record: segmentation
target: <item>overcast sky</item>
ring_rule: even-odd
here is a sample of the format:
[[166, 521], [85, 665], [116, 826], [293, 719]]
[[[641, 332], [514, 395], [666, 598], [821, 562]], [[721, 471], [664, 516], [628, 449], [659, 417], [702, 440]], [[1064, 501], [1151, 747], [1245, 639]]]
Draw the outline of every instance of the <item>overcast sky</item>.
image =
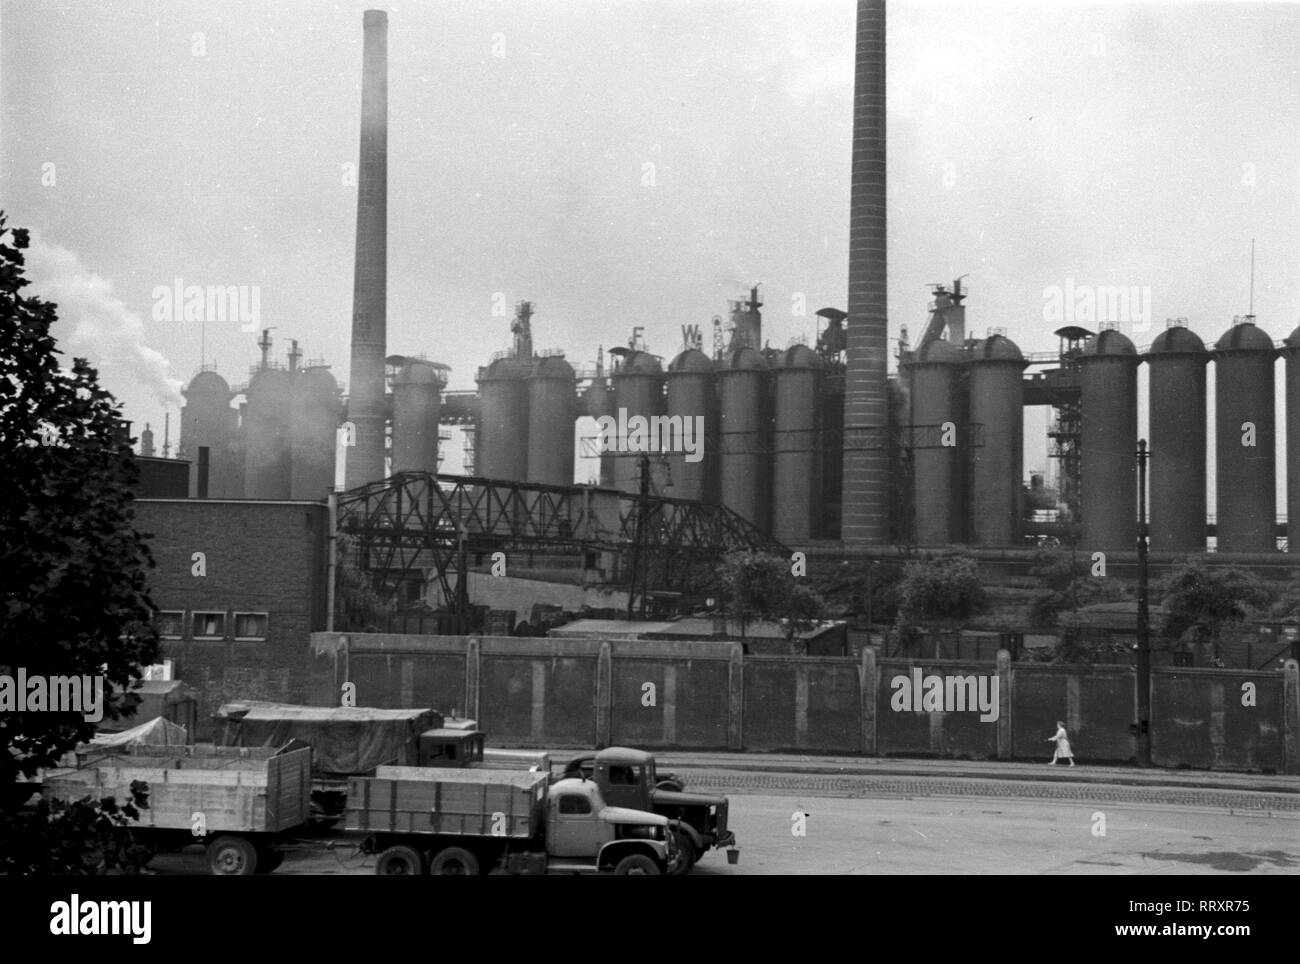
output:
[[[682, 324], [707, 325], [753, 282], [763, 282], [765, 338], [775, 347], [815, 333], [815, 309], [846, 304], [854, 7], [848, 2], [535, 2], [389, 3], [389, 353], [425, 353], [452, 366], [451, 388], [472, 388], [475, 368], [510, 343], [508, 319], [492, 316], [494, 298], [534, 300], [536, 347], [564, 349], [578, 368], [643, 325], [649, 350], [670, 356], [680, 348]], [[1151, 329], [1128, 332], [1142, 346], [1178, 315], [1208, 342], [1248, 309], [1251, 237], [1257, 239], [1255, 312], [1268, 334], [1280, 339], [1298, 324], [1300, 189], [1300, 4], [917, 4], [888, 3], [889, 310], [892, 338], [905, 323], [915, 337], [926, 319], [927, 284], [969, 274], [968, 328], [1001, 327], [1028, 352], [1055, 348], [1043, 290], [1055, 285], [1126, 285], [1151, 290]], [[92, 359], [137, 426], [155, 422], [204, 357], [237, 384], [259, 352], [238, 321], [200, 324], [154, 320], [154, 288], [174, 284], [258, 286], [261, 327], [273, 326], [280, 361], [292, 337], [347, 378], [356, 194], [344, 170], [357, 159], [363, 10], [375, 3], [0, 1], [0, 196], [13, 224], [34, 229], [33, 290], [61, 303], [63, 343]], [[1043, 443], [1029, 438], [1026, 465], [1042, 464]]]

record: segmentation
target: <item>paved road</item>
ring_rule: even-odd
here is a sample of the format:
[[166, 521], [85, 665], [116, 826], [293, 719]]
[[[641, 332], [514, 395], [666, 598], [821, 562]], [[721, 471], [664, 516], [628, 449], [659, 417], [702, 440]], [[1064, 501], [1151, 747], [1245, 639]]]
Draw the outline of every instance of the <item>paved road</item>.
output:
[[[1020, 800], [989, 796], [848, 798], [808, 792], [779, 795], [744, 793], [732, 797], [732, 822], [742, 847], [739, 865], [727, 865], [724, 854], [710, 853], [692, 873], [703, 875], [760, 874], [1300, 874], [1300, 820], [1293, 815], [1234, 814], [1224, 810], [1055, 800]], [[355, 855], [349, 840], [339, 836], [333, 853], [318, 845], [289, 855], [277, 874], [372, 874], [373, 858]], [[181, 854], [161, 854], [151, 867], [160, 874], [206, 873], [202, 850], [193, 848]], [[803, 836], [796, 836], [795, 814], [803, 814]], [[1104, 814], [1104, 837], [1093, 832], [1102, 828], [1096, 814]]]

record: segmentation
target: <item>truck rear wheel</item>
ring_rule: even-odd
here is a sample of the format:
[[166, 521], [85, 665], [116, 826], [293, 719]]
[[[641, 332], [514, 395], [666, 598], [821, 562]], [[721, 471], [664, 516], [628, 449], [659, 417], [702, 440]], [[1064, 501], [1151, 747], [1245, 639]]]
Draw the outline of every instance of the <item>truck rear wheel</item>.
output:
[[231, 835], [222, 835], [214, 839], [207, 847], [207, 856], [210, 872], [214, 875], [251, 875], [256, 872], [258, 863], [258, 853], [252, 842], [243, 837]]
[[379, 854], [375, 866], [375, 875], [420, 875], [424, 873], [424, 862], [420, 853], [410, 846], [398, 845], [387, 848]]
[[614, 871], [615, 875], [661, 875], [661, 871], [657, 862], [647, 855], [641, 854], [634, 854], [623, 858], [616, 866]]
[[475, 855], [466, 849], [458, 847], [449, 847], [438, 852], [431, 861], [429, 871], [430, 875], [455, 875], [478, 876], [480, 871], [479, 861]]

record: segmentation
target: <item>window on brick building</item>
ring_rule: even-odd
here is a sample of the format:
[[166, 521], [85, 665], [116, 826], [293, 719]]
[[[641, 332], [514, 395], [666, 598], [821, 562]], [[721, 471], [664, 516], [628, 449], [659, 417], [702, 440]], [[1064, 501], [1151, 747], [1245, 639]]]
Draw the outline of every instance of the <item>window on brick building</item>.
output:
[[156, 618], [156, 625], [160, 637], [170, 639], [181, 639], [184, 631], [184, 611], [160, 611]]
[[268, 617], [267, 613], [242, 613], [236, 612], [234, 616], [234, 636], [238, 639], [264, 639], [266, 635]]
[[194, 612], [193, 617], [193, 637], [198, 638], [224, 638], [226, 614], [222, 612]]

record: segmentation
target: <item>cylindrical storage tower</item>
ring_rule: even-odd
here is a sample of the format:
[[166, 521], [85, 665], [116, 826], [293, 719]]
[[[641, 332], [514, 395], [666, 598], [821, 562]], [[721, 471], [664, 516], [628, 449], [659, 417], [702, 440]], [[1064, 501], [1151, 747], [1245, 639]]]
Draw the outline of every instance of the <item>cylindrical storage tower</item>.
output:
[[[644, 352], [634, 351], [627, 355], [621, 367], [613, 375], [615, 391], [615, 410], [612, 414], [621, 427], [625, 412], [627, 421], [638, 415], [648, 420], [664, 413], [664, 374], [657, 358]], [[628, 492], [638, 492], [640, 483], [640, 460], [636, 453], [626, 451], [628, 439], [620, 436], [616, 441], [620, 450], [613, 453], [613, 480], [615, 488]]]
[[959, 541], [960, 486], [962, 482], [961, 453], [969, 450], [963, 435], [967, 430], [962, 417], [959, 393], [961, 354], [948, 341], [936, 339], [924, 344], [906, 367], [910, 382], [910, 417], [913, 472], [914, 542], [920, 546], [940, 546]]
[[546, 356], [538, 359], [529, 382], [528, 481], [547, 485], [573, 485], [574, 479], [576, 396], [576, 377], [572, 366], [561, 356]]
[[1269, 552], [1276, 551], [1274, 368], [1275, 351], [1270, 337], [1250, 322], [1232, 326], [1217, 342], [1214, 350], [1216, 398], [1216, 551], [1238, 553]]
[[1117, 330], [1107, 329], [1088, 342], [1079, 357], [1081, 388], [1081, 480], [1082, 548], [1088, 552], [1126, 550], [1136, 547], [1137, 482], [1136, 475], [1137, 406], [1136, 370], [1139, 362], [1133, 342]]
[[238, 413], [231, 406], [233, 394], [226, 380], [214, 371], [201, 371], [182, 392], [186, 402], [181, 412], [180, 449], [182, 456], [191, 460], [189, 498], [197, 498], [197, 460], [199, 447], [208, 447], [210, 460], [209, 499], [238, 499], [244, 497], [243, 458], [238, 438]]
[[[597, 420], [603, 417], [617, 418], [617, 414], [613, 387], [604, 375], [600, 374], [594, 377], [582, 397], [582, 410], [583, 414]], [[600, 487], [612, 487], [614, 483], [614, 453], [600, 453], [599, 482]], [[600, 451], [600, 437], [598, 431], [589, 442], [584, 441], [584, 455]]]
[[671, 425], [679, 426], [677, 439], [680, 449], [689, 440], [692, 451], [676, 451], [667, 458], [672, 487], [666, 491], [670, 497], [705, 502], [716, 502], [717, 444], [718, 420], [712, 361], [702, 352], [694, 348], [682, 352], [670, 363], [667, 376], [666, 409]]
[[1210, 357], [1200, 338], [1183, 326], [1169, 327], [1155, 339], [1146, 357], [1149, 367], [1149, 535], [1151, 551], [1180, 552], [1204, 552], [1206, 547], [1206, 443], [1207, 421], [1206, 365]]
[[761, 529], [768, 530], [766, 437], [764, 437], [767, 366], [762, 354], [750, 348], [740, 348], [727, 355], [717, 372], [720, 401], [720, 501]]
[[511, 355], [495, 360], [478, 374], [479, 416], [476, 438], [476, 476], [511, 481], [525, 481], [527, 476], [528, 440], [528, 390], [524, 367]]
[[1285, 412], [1287, 436], [1286, 464], [1287, 474], [1286, 507], [1287, 511], [1287, 544], [1289, 553], [1300, 553], [1300, 328], [1296, 328], [1285, 341], [1282, 353], [1285, 358]]
[[291, 442], [290, 427], [293, 376], [284, 369], [264, 368], [255, 373], [249, 383], [244, 424], [245, 458], [245, 497], [251, 499], [282, 500], [290, 498], [291, 478]]
[[343, 414], [339, 385], [326, 366], [312, 366], [298, 372], [294, 379], [292, 400], [290, 498], [297, 500], [324, 500], [334, 484], [337, 435]]
[[775, 539], [787, 545], [799, 545], [821, 536], [820, 511], [822, 436], [820, 418], [820, 403], [824, 393], [825, 367], [820, 357], [805, 345], [796, 345], [785, 351], [775, 375], [775, 399], [773, 445], [772, 532]]
[[438, 445], [439, 423], [443, 377], [438, 368], [425, 360], [409, 359], [401, 366], [393, 380], [392, 461], [392, 472], [424, 472], [436, 474], [438, 470]]
[[972, 348], [969, 369], [969, 433], [978, 433], [967, 441], [972, 463], [971, 510], [973, 542], [980, 546], [1010, 546], [1018, 544], [1022, 514], [1023, 443], [1023, 373], [1026, 363], [1017, 345], [1003, 335], [993, 334], [977, 342]]

